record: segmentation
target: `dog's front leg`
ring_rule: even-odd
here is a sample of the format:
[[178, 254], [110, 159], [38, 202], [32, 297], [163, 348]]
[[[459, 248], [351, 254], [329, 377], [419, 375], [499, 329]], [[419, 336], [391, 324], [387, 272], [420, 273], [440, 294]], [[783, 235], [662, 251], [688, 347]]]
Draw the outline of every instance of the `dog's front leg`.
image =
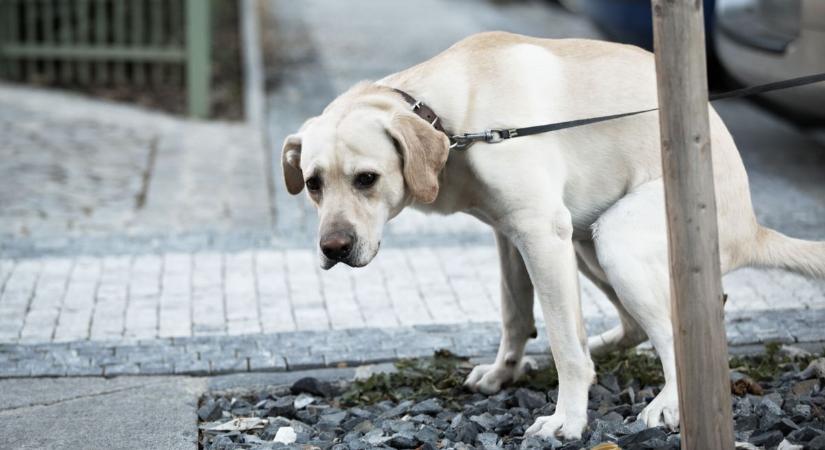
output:
[[520, 251], [537, 292], [552, 349], [552, 353], [559, 378], [559, 390], [558, 401], [553, 415], [538, 418], [525, 434], [544, 436], [560, 436], [566, 439], [579, 439], [587, 423], [588, 391], [596, 373], [588, 352], [587, 341], [582, 319], [575, 255], [572, 239], [572, 223], [569, 211], [562, 206], [554, 210], [542, 212], [532, 211], [526, 214], [519, 214], [509, 219], [510, 238]]
[[488, 394], [498, 392], [503, 384], [516, 380], [522, 376], [528, 367], [535, 364], [529, 359], [524, 357], [525, 346], [528, 339], [536, 334], [533, 313], [533, 305], [534, 289], [522, 257], [518, 250], [504, 234], [496, 232], [496, 238], [501, 268], [501, 299], [502, 331], [499, 349], [494, 363], [478, 365], [472, 370], [465, 383], [469, 388]]

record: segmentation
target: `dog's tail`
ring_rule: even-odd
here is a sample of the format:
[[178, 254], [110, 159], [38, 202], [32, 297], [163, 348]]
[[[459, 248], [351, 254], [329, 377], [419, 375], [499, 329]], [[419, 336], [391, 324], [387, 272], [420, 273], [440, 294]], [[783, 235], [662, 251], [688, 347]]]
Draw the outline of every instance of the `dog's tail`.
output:
[[785, 269], [816, 278], [825, 278], [825, 242], [817, 241], [808, 241], [789, 237], [772, 229], [760, 226], [757, 232], [754, 246], [751, 253], [751, 264], [755, 266], [780, 268]]

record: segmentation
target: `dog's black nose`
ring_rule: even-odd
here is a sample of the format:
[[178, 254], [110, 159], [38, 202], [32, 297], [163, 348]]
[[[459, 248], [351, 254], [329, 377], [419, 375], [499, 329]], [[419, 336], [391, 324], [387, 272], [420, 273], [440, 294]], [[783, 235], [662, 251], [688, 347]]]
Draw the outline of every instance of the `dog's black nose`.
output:
[[326, 234], [321, 240], [319, 244], [324, 255], [328, 258], [335, 261], [343, 261], [350, 255], [354, 241], [353, 236], [349, 233], [341, 231]]

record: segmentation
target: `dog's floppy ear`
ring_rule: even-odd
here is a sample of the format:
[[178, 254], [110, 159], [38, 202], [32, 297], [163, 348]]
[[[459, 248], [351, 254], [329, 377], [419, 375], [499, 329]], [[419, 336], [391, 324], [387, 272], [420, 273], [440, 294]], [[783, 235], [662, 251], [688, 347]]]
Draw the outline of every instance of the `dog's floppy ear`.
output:
[[289, 193], [295, 195], [301, 192], [304, 186], [303, 174], [300, 166], [302, 137], [300, 133], [287, 136], [283, 144], [281, 157], [284, 180]]
[[281, 157], [283, 174], [287, 190], [290, 194], [295, 195], [301, 192], [304, 186], [304, 181], [302, 171], [300, 166], [303, 134], [308, 125], [314, 121], [317, 117], [312, 117], [304, 122], [297, 133], [287, 136], [283, 144]]
[[403, 172], [405, 183], [410, 191], [413, 198], [420, 203], [432, 203], [437, 197], [439, 190], [438, 176], [446, 163], [449, 151], [449, 140], [446, 135], [438, 131], [425, 121], [415, 114], [395, 114], [388, 131], [395, 142], [403, 162]]

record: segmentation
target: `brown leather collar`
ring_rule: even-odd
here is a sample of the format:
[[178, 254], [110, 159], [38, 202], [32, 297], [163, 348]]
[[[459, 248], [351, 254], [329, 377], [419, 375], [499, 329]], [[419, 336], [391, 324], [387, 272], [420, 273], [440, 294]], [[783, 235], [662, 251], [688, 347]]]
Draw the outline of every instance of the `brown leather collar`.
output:
[[409, 103], [414, 113], [429, 123], [437, 130], [450, 137], [450, 134], [446, 132], [441, 123], [440, 117], [427, 105], [422, 102], [417, 100], [413, 97], [404, 91], [393, 87], [393, 90], [401, 95], [407, 103]]

